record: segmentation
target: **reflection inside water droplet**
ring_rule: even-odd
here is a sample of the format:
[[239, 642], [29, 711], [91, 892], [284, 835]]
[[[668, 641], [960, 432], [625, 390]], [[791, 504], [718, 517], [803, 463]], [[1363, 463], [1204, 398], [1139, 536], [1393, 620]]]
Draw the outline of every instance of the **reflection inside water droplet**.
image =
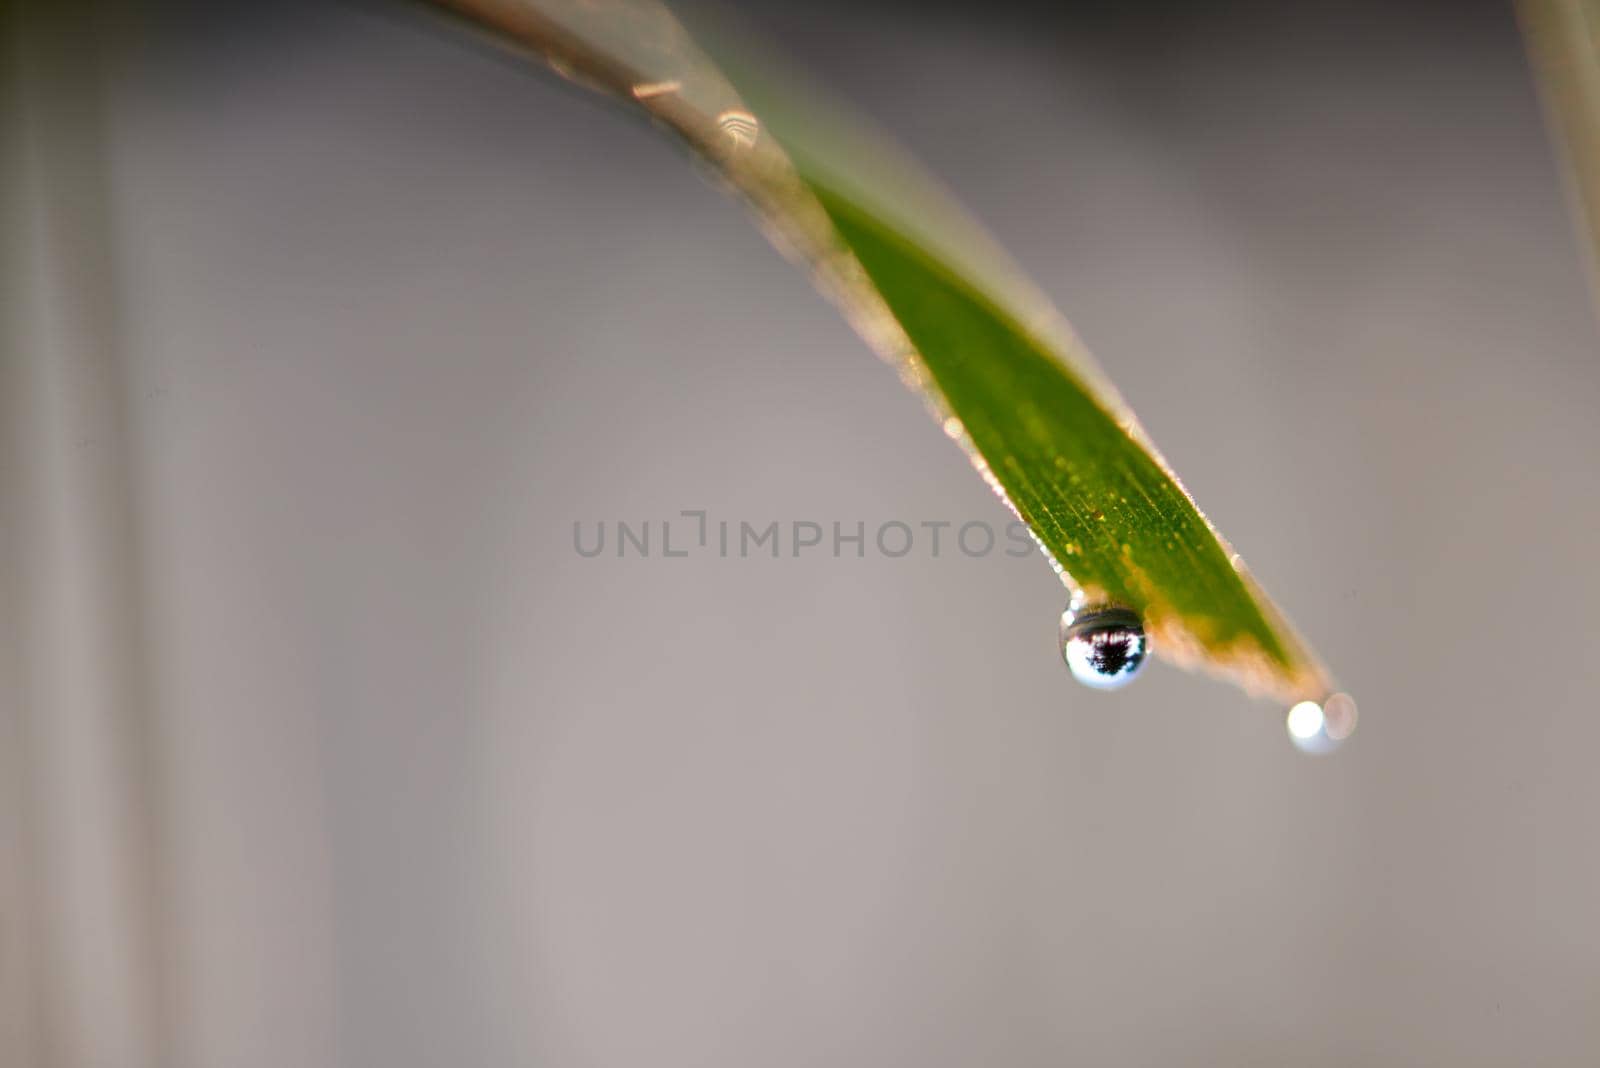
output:
[[1287, 713], [1286, 726], [1292, 743], [1303, 752], [1319, 755], [1331, 752], [1353, 733], [1357, 720], [1357, 709], [1354, 700], [1348, 694], [1339, 693], [1329, 696], [1322, 704], [1312, 701], [1303, 701], [1293, 706]]
[[1061, 619], [1061, 646], [1063, 658], [1076, 679], [1092, 688], [1109, 690], [1123, 687], [1139, 673], [1147, 657], [1148, 645], [1140, 616], [1131, 610], [1118, 607], [1087, 608], [1075, 611], [1070, 606]]

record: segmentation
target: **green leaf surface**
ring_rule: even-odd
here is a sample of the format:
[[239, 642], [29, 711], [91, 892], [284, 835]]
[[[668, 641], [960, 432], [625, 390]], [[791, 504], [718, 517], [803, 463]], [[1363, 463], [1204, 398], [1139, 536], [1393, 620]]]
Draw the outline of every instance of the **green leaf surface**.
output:
[[[905, 331], [960, 428], [1012, 507], [1090, 602], [1128, 605], [1143, 614], [1158, 651], [1193, 641], [1200, 659], [1259, 660], [1256, 671], [1293, 677], [1302, 669], [1294, 641], [1270, 620], [1263, 601], [1236, 570], [1227, 551], [1183, 489], [1095, 397], [1087, 383], [1001, 309], [950, 268], [858, 206], [819, 186], [813, 186], [830, 218]], [[1286, 698], [1307, 695], [1297, 687]]]
[[1249, 691], [1287, 701], [1320, 700], [1332, 689], [1329, 677], [1196, 506], [1064, 322], [962, 212], [881, 141], [796, 102], [815, 94], [775, 91], [776, 78], [743, 76], [741, 83], [759, 102], [753, 108], [656, 0], [450, 0], [450, 5], [514, 43], [535, 50], [560, 73], [635, 104], [674, 133], [751, 204], [775, 245], [803, 265], [862, 335], [922, 397], [989, 484], [1028, 526], [1077, 603], [1123, 605], [1141, 613], [1157, 656], [1232, 679]]

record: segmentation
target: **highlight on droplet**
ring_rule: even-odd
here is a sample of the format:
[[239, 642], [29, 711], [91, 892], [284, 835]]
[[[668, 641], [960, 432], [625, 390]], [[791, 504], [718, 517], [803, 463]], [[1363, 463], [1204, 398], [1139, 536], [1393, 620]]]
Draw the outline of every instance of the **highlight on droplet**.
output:
[[716, 118], [716, 124], [733, 145], [739, 148], [747, 148], [755, 143], [760, 134], [760, 123], [753, 114], [742, 109], [732, 108], [721, 112]]
[[1347, 694], [1337, 692], [1320, 703], [1308, 700], [1300, 702], [1288, 710], [1285, 723], [1291, 742], [1304, 753], [1319, 755], [1331, 752], [1353, 733], [1357, 720], [1356, 702]]

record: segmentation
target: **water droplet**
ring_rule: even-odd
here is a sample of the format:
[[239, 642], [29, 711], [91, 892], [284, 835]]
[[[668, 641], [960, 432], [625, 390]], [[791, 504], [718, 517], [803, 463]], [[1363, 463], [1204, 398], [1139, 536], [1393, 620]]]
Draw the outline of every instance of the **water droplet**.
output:
[[1348, 694], [1338, 693], [1327, 698], [1324, 702], [1302, 701], [1291, 708], [1286, 717], [1286, 726], [1292, 743], [1303, 752], [1319, 755], [1331, 752], [1353, 733], [1357, 720], [1357, 709], [1354, 700]]
[[1138, 614], [1128, 608], [1100, 606], [1074, 611], [1070, 606], [1061, 619], [1061, 645], [1063, 658], [1077, 680], [1095, 689], [1117, 689], [1127, 684], [1139, 673], [1147, 657], [1148, 645], [1142, 622]]
[[733, 108], [721, 112], [716, 118], [716, 124], [735, 148], [747, 148], [755, 143], [760, 133], [760, 124], [754, 115], [741, 109]]

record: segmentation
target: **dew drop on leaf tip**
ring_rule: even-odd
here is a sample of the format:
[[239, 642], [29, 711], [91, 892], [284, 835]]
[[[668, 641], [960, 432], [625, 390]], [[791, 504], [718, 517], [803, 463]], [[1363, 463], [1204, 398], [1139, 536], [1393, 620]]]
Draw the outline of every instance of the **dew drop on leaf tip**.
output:
[[1071, 606], [1062, 614], [1060, 626], [1061, 651], [1064, 661], [1078, 681], [1092, 688], [1105, 690], [1120, 689], [1139, 674], [1147, 658], [1148, 644], [1140, 615], [1130, 609], [1114, 606], [1097, 606], [1076, 609]]
[[1290, 708], [1286, 717], [1286, 726], [1291, 741], [1297, 749], [1309, 754], [1320, 755], [1334, 751], [1354, 732], [1357, 720], [1357, 706], [1349, 694], [1335, 693], [1321, 702], [1303, 701]]

